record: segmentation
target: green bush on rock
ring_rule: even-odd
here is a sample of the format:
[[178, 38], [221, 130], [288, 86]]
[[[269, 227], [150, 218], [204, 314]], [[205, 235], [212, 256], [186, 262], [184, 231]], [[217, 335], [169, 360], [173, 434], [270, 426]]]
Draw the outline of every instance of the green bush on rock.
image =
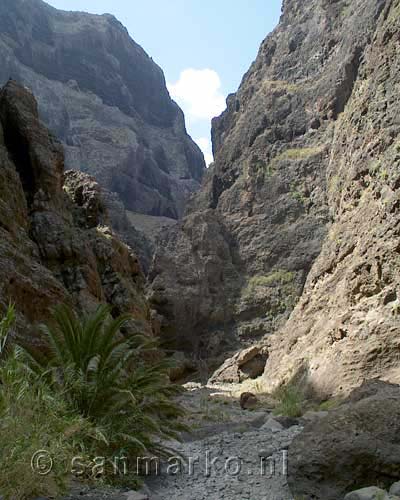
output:
[[284, 285], [292, 283], [295, 278], [295, 273], [285, 270], [278, 269], [265, 276], [259, 275], [254, 276], [249, 279], [248, 284], [246, 290], [247, 293], [251, 293], [258, 287], [269, 287], [274, 286], [278, 284]]

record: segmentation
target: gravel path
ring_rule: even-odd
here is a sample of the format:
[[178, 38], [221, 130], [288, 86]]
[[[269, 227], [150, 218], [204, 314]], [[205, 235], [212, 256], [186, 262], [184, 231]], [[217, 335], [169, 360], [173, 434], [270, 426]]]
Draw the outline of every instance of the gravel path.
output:
[[275, 431], [264, 427], [258, 430], [241, 433], [235, 432], [225, 432], [221, 434], [208, 437], [199, 441], [190, 442], [175, 447], [192, 461], [177, 473], [177, 467], [164, 465], [161, 474], [148, 480], [147, 484], [157, 500], [268, 500], [292, 500], [287, 484], [287, 448], [294, 437], [301, 429], [297, 427]]
[[[286, 429], [272, 417], [267, 402], [254, 411], [245, 411], [240, 408], [237, 397], [230, 391], [195, 386], [186, 392], [181, 401], [187, 408], [190, 416], [188, 422], [193, 428], [193, 432], [184, 436], [184, 443], [170, 443], [178, 453], [176, 458], [161, 463], [157, 471], [153, 470], [146, 479], [145, 496], [149, 500], [293, 500], [287, 485], [287, 448], [295, 436], [301, 431], [301, 427], [296, 425]], [[126, 500], [130, 497], [126, 492], [113, 490], [83, 490], [78, 488], [64, 500]], [[185, 463], [178, 456], [179, 452], [187, 459]]]
[[158, 473], [148, 478], [145, 482], [153, 494], [152, 500], [293, 500], [287, 484], [287, 448], [295, 436], [301, 431], [301, 427], [295, 426], [285, 429], [271, 417], [271, 411], [268, 407], [268, 401], [262, 403], [256, 411], [243, 411], [238, 403], [238, 395], [234, 393], [234, 387], [222, 388], [201, 388], [195, 386], [184, 394], [183, 403], [191, 413], [195, 427], [193, 433], [187, 436], [184, 443], [173, 443], [173, 448], [186, 457], [188, 463], [184, 464], [176, 459], [162, 465]]

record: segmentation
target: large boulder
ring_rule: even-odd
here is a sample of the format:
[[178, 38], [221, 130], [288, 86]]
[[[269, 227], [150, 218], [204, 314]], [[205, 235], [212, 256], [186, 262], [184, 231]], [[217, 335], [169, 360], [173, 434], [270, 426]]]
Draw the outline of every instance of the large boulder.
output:
[[229, 358], [214, 372], [209, 381], [209, 383], [239, 383], [249, 379], [255, 379], [263, 374], [268, 355], [267, 351], [260, 346], [256, 345], [240, 351], [233, 356]]
[[400, 386], [376, 380], [365, 383], [353, 392], [340, 408], [330, 412], [326, 417], [315, 420], [308, 424], [300, 435], [295, 438], [289, 449], [289, 476], [288, 480], [293, 496], [300, 498], [332, 500], [338, 500], [354, 490], [376, 484], [389, 488], [392, 483], [400, 478]]
[[389, 496], [386, 491], [374, 486], [375, 487], [364, 488], [350, 493], [346, 496], [344, 500], [396, 500], [399, 498], [394, 496]]

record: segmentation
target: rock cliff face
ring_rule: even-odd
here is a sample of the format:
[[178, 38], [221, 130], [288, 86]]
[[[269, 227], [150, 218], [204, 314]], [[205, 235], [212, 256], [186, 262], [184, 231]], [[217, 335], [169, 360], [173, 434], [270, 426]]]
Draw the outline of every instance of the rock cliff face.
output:
[[[328, 166], [336, 163], [332, 158], [340, 141], [347, 139], [344, 132], [339, 139], [344, 113], [358, 88], [359, 74], [384, 10], [390, 3], [383, 0], [334, 1], [314, 0], [303, 1], [285, 0], [279, 26], [262, 44], [257, 58], [244, 78], [238, 92], [227, 99], [227, 110], [213, 121], [213, 145], [216, 162], [206, 176], [202, 189], [195, 197], [184, 220], [167, 234], [158, 250], [150, 277], [152, 281], [152, 301], [165, 317], [165, 334], [177, 337], [185, 348], [214, 353], [268, 336], [284, 324], [302, 292], [305, 281], [320, 251], [334, 213], [329, 207], [334, 175], [327, 173]], [[343, 159], [343, 172], [349, 167]]]
[[98, 303], [107, 303], [113, 306], [113, 314], [130, 311], [133, 316], [130, 329], [151, 333], [149, 308], [143, 293], [143, 278], [137, 258], [129, 247], [119, 241], [108, 226], [107, 211], [100, 195], [100, 189], [95, 180], [80, 172], [64, 172], [64, 156], [62, 146], [39, 121], [36, 101], [31, 92], [11, 80], [0, 92], [0, 306], [3, 310], [10, 300], [14, 302], [18, 313], [18, 333], [28, 338], [35, 334], [35, 323], [48, 317], [50, 308], [60, 302], [66, 302], [81, 310], [92, 310]]
[[[333, 221], [319, 257], [312, 268], [303, 295], [290, 320], [280, 333], [271, 340], [270, 355], [265, 374], [266, 383], [272, 387], [288, 380], [298, 373], [303, 373], [316, 390], [327, 394], [348, 389], [370, 377], [381, 377], [394, 381], [400, 381], [399, 356], [400, 328], [400, 290], [399, 286], [400, 258], [400, 116], [399, 85], [400, 57], [400, 1], [383, 1], [383, 9], [374, 30], [369, 32], [369, 42], [362, 54], [357, 78], [350, 98], [336, 125], [327, 173], [329, 204]], [[361, 8], [374, 2], [359, 2]], [[355, 10], [355, 16], [362, 12]]]
[[67, 168], [79, 169], [94, 176], [102, 187], [118, 194], [127, 210], [158, 216], [177, 218], [182, 212], [187, 198], [199, 185], [205, 166], [203, 154], [186, 133], [183, 115], [180, 109], [169, 97], [162, 71], [129, 36], [127, 30], [112, 16], [58, 11], [39, 0], [2, 0], [0, 4], [0, 83], [4, 84], [10, 77], [27, 85], [38, 99], [40, 116], [55, 135], [62, 140], [65, 150]]
[[[279, 26], [263, 43], [259, 53], [236, 94], [229, 97], [227, 111], [213, 121], [213, 142], [216, 161], [181, 225], [170, 230], [157, 254], [152, 274], [153, 302], [165, 317], [165, 335], [176, 336], [185, 348], [214, 354], [240, 344], [254, 343], [268, 351], [264, 379], [267, 390], [295, 380], [303, 381], [321, 396], [346, 391], [370, 377], [382, 377], [395, 382], [400, 381], [399, 358], [400, 310], [400, 231], [400, 124], [399, 120], [400, 0], [306, 1], [286, 0]], [[217, 371], [213, 379], [229, 379], [238, 362], [236, 356]]]

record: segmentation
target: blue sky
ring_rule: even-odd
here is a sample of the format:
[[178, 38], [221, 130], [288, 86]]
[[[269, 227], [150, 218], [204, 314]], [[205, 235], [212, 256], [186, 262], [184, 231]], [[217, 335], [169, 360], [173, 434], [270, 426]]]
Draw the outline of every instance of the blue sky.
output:
[[164, 71], [171, 95], [179, 104], [185, 112], [188, 131], [199, 144], [205, 153], [207, 160], [211, 162], [210, 133], [210, 119], [224, 110], [224, 102], [227, 95], [237, 89], [243, 76], [256, 56], [260, 43], [278, 22], [281, 8], [281, 0], [133, 0], [46, 0], [52, 6], [66, 10], [78, 10], [101, 14], [107, 12], [113, 14], [124, 24], [135, 41], [139, 43]]

